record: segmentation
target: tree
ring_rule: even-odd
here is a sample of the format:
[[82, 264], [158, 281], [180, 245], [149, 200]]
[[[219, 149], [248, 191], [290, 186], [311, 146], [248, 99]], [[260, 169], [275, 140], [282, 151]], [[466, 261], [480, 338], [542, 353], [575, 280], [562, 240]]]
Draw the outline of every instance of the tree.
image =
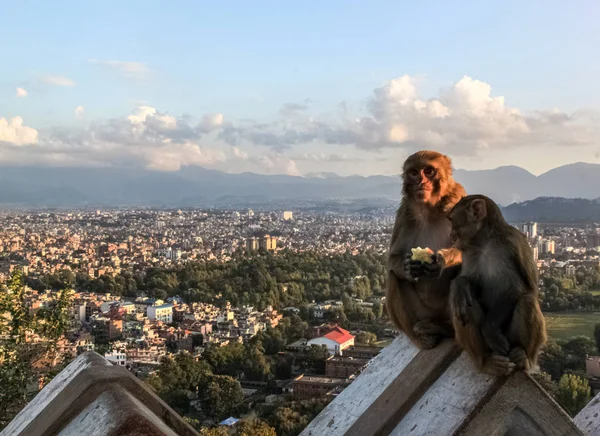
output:
[[223, 419], [235, 413], [235, 412], [243, 402], [244, 396], [240, 383], [233, 378], [228, 376], [217, 375], [212, 377], [205, 390], [202, 395], [202, 405], [205, 412], [211, 417], [218, 419]]
[[544, 372], [531, 373], [532, 376], [544, 390], [554, 398], [556, 397], [556, 393], [558, 388], [557, 384], [553, 381], [550, 375]]
[[234, 434], [236, 436], [278, 436], [274, 428], [270, 426], [265, 422], [259, 419], [253, 419], [251, 420], [244, 420], [236, 424], [237, 428]]
[[199, 432], [201, 436], [228, 436], [228, 429], [223, 426], [220, 426], [212, 428], [207, 428], [205, 427], [201, 428]]
[[595, 325], [594, 332], [594, 336], [596, 344], [596, 348], [600, 353], [600, 323], [598, 323]]
[[573, 418], [590, 400], [591, 390], [587, 380], [572, 374], [564, 374], [559, 381], [556, 396], [557, 400]]
[[204, 361], [196, 361], [190, 353], [184, 351], [173, 356], [164, 356], [161, 360], [157, 372], [148, 379], [148, 383], [158, 394], [161, 398], [181, 415], [188, 413], [190, 409], [190, 399], [199, 391], [203, 391], [212, 375], [210, 366]]
[[377, 341], [377, 336], [373, 333], [366, 331], [360, 331], [356, 336], [356, 342], [360, 344], [368, 344], [366, 345], [373, 343]]
[[568, 340], [566, 343], [562, 344], [562, 348], [567, 357], [566, 365], [567, 369], [576, 370], [585, 370], [585, 363], [588, 355], [594, 354], [596, 347], [595, 341], [586, 336], [577, 336]]
[[549, 374], [553, 380], [559, 380], [565, 370], [566, 364], [566, 356], [561, 346], [554, 341], [548, 341], [546, 345], [543, 348], [538, 360], [542, 371]]
[[[4, 338], [0, 343], [0, 414], [0, 428], [4, 427], [20, 409], [26, 405], [28, 401], [27, 391], [29, 385], [39, 381], [43, 385], [50, 372], [45, 363], [45, 358], [55, 358], [57, 339], [62, 336], [68, 324], [67, 310], [70, 302], [70, 291], [66, 290], [61, 293], [57, 303], [51, 309], [47, 310], [40, 315], [31, 315], [25, 303], [25, 290], [22, 272], [17, 268], [11, 276], [7, 284], [0, 291], [0, 318], [4, 318], [4, 322], [0, 322], [0, 333]], [[28, 335], [37, 336], [38, 341], [25, 341]]]

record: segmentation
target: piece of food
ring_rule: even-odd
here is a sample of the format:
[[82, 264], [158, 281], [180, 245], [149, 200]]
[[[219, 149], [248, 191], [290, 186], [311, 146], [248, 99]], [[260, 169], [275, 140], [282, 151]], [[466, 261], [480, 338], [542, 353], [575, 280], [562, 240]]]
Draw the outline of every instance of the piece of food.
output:
[[433, 262], [432, 255], [434, 254], [432, 250], [429, 248], [424, 248], [419, 247], [415, 248], [412, 248], [411, 251], [412, 251], [412, 255], [411, 259], [413, 260], [420, 261], [426, 263], [431, 263]]

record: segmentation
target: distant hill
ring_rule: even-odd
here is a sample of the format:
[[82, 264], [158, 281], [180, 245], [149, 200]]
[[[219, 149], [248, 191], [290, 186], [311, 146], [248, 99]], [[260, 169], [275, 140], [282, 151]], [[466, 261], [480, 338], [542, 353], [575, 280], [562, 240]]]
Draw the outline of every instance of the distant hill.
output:
[[[336, 198], [398, 201], [401, 193], [401, 181], [399, 176], [353, 176], [345, 177], [332, 173], [313, 173], [305, 177], [282, 175], [263, 175], [251, 173], [231, 174], [199, 167], [186, 167], [174, 172], [160, 172], [140, 169], [122, 168], [88, 168], [10, 167], [0, 167], [0, 205], [37, 206], [59, 206], [106, 205], [191, 207], [212, 204], [223, 204], [229, 201], [239, 201], [250, 204], [256, 201], [263, 202], [310, 198], [323, 200]], [[456, 170], [455, 177], [471, 193], [481, 193], [489, 196], [502, 205], [531, 200], [541, 197], [559, 197], [593, 199], [600, 196], [600, 165], [594, 164], [578, 163], [559, 167], [537, 177], [520, 167], [508, 166], [478, 171]]]
[[510, 222], [515, 222], [536, 221], [542, 223], [579, 223], [600, 222], [600, 199], [565, 198], [559, 197], [541, 197], [536, 199], [510, 205], [502, 208], [503, 216]]

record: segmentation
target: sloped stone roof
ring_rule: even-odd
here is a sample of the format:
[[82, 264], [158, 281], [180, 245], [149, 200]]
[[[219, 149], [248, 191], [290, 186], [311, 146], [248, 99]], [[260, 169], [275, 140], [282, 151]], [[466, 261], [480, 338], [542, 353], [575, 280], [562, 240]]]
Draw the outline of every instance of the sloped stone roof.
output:
[[183, 435], [187, 436], [198, 435], [196, 431], [144, 384], [123, 367], [115, 366], [95, 352], [91, 351], [79, 356], [57, 375], [11, 422], [1, 434], [6, 435], [41, 436], [58, 435], [65, 436], [78, 435], [92, 436]]
[[[529, 376], [521, 372], [516, 372], [507, 377], [496, 378], [478, 372], [469, 359], [453, 341], [447, 341], [432, 350], [419, 350], [402, 334], [378, 355], [358, 378], [332, 401], [309, 425], [303, 432], [301, 436], [357, 436], [384, 435], [407, 436], [432, 435], [438, 436], [453, 435], [492, 435], [505, 436], [528, 435], [534, 436], [559, 435], [580, 435], [584, 434], [561, 407]], [[600, 431], [600, 418], [594, 428]]]

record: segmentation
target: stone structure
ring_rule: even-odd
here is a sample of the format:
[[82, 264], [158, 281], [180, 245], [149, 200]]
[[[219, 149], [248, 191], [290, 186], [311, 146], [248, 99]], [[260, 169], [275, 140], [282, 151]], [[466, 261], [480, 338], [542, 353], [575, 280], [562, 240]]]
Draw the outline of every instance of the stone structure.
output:
[[122, 367], [113, 365], [97, 353], [90, 351], [79, 356], [54, 378], [13, 420], [3, 431], [1, 435], [46, 436], [50, 435], [71, 436], [133, 436], [142, 435], [195, 436], [199, 434], [143, 383]]
[[310, 423], [300, 436], [364, 436], [379, 435], [412, 436], [426, 435], [511, 436], [523, 435], [534, 436], [600, 435], [600, 400], [595, 400], [573, 421], [561, 407], [529, 376], [519, 371], [507, 377], [495, 378], [477, 372], [469, 359], [453, 341], [447, 341], [432, 350], [419, 350], [402, 334], [371, 361], [370, 365]]

